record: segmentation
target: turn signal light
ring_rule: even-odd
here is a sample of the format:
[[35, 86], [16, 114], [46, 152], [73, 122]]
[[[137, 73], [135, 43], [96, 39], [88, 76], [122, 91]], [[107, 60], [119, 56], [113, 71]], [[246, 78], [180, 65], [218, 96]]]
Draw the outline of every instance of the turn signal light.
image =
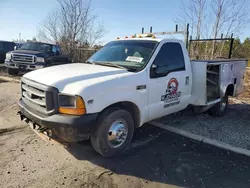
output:
[[74, 115], [81, 115], [86, 114], [86, 109], [85, 104], [83, 100], [80, 96], [76, 96], [76, 106], [75, 108], [69, 107], [59, 107], [59, 112], [63, 114]]

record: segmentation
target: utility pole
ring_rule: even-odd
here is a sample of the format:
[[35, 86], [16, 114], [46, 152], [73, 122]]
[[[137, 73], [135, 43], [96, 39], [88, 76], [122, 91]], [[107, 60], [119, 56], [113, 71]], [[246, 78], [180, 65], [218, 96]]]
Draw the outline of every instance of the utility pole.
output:
[[19, 33], [19, 44], [21, 41], [21, 33]]

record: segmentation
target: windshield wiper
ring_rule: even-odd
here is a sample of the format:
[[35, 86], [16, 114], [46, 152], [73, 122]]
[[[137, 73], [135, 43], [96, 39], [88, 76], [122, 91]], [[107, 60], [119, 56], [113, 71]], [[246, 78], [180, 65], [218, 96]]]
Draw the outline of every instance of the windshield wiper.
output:
[[141, 69], [140, 68], [132, 67], [128, 67], [127, 70], [131, 72], [139, 72], [137, 71]]
[[127, 69], [124, 67], [116, 64], [108, 63], [100, 63], [96, 62], [98, 63], [93, 63], [93, 64], [105, 66], [113, 67], [123, 69]]
[[85, 61], [86, 64], [96, 64], [94, 63], [89, 61]]

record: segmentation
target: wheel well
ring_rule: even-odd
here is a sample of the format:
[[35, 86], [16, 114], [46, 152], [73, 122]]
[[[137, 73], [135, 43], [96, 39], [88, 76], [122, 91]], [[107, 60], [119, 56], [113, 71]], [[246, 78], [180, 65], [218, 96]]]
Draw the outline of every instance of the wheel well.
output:
[[233, 96], [234, 94], [234, 86], [235, 85], [231, 84], [228, 86], [226, 91], [229, 96]]
[[134, 120], [134, 123], [136, 128], [139, 127], [140, 123], [140, 112], [138, 107], [134, 103], [126, 101], [121, 102], [115, 103], [105, 108], [103, 111], [109, 108], [113, 108], [116, 107], [121, 108], [126, 110], [130, 113]]

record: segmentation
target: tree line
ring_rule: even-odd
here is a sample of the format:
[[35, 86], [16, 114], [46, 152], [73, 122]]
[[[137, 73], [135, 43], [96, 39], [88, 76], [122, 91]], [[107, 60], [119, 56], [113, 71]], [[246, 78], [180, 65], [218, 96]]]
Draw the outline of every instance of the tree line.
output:
[[[225, 59], [229, 58], [231, 40], [226, 40], [222, 41], [216, 41], [196, 42], [192, 42], [189, 46], [189, 54], [191, 58], [196, 60], [201, 59]], [[242, 41], [238, 38], [237, 38], [233, 40], [233, 42], [232, 53], [231, 58], [236, 59], [240, 58], [249, 59], [250, 61], [250, 38], [247, 38]], [[211, 51], [214, 49], [214, 52]]]
[[98, 47], [94, 45], [99, 42], [102, 38], [106, 30], [103, 24], [98, 21], [98, 16], [92, 8], [91, 4], [91, 0], [57, 0], [58, 4], [57, 8], [48, 14], [48, 15], [40, 25], [38, 29], [38, 36], [40, 41], [51, 42], [56, 43], [60, 45], [64, 52], [74, 57], [78, 56], [79, 48], [87, 48]]

